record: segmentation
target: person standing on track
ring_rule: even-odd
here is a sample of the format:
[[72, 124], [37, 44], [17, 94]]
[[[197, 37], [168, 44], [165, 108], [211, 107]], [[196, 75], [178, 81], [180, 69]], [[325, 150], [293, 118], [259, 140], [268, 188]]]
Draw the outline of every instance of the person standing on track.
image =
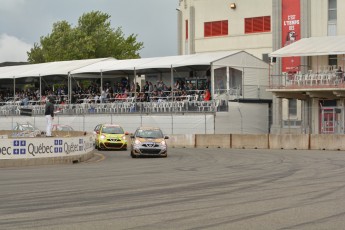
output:
[[46, 104], [45, 108], [46, 126], [46, 135], [47, 137], [51, 137], [52, 135], [52, 122], [54, 118], [54, 98], [50, 96], [47, 101]]

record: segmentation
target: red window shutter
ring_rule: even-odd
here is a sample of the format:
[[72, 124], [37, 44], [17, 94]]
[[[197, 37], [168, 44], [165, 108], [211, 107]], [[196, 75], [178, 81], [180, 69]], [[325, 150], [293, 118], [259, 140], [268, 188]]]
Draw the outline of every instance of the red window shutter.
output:
[[253, 22], [252, 18], [245, 18], [245, 33], [252, 33], [253, 31], [252, 24], [252, 20]]
[[218, 22], [213, 22], [212, 25], [212, 36], [220, 36], [221, 34], [221, 21], [216, 21]]
[[228, 20], [225, 20], [221, 22], [222, 26], [221, 33], [221, 35], [228, 35]]
[[228, 20], [223, 20], [223, 21], [205, 22], [204, 23], [204, 37], [206, 37], [228, 35]]
[[253, 32], [262, 32], [263, 30], [263, 18], [261, 17], [256, 17], [254, 18], [253, 19]]
[[210, 22], [205, 22], [204, 25], [204, 35], [205, 37], [209, 37], [212, 36], [212, 23]]
[[265, 16], [264, 19], [264, 32], [270, 32], [271, 30], [271, 20], [270, 16]]
[[186, 40], [188, 40], [188, 20], [185, 21], [186, 33]]
[[269, 16], [265, 16], [263, 17], [245, 18], [245, 33], [254, 33], [263, 32], [267, 32], [271, 31], [271, 17]]

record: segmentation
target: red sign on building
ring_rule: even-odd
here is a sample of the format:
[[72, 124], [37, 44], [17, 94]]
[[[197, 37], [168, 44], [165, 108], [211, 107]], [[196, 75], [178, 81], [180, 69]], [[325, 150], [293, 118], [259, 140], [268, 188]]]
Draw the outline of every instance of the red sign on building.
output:
[[[300, 0], [282, 0], [282, 47], [286, 46], [296, 41], [301, 39], [300, 20], [301, 17], [300, 12]], [[301, 62], [300, 57], [286, 57], [282, 59], [282, 72], [297, 72], [300, 68]]]

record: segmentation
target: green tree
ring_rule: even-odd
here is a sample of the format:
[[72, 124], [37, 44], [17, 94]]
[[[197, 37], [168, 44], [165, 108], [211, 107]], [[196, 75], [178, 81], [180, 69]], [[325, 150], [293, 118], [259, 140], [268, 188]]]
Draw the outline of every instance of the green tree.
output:
[[89, 59], [94, 58], [112, 57], [120, 59], [140, 58], [139, 52], [143, 47], [143, 43], [137, 41], [137, 35], [132, 34], [127, 37], [126, 38], [120, 27], [116, 29], [111, 28], [110, 21], [110, 15], [97, 11], [93, 11], [84, 14], [79, 18], [77, 26], [73, 28], [67, 21], [60, 21], [53, 24], [52, 32], [46, 36], [42, 36], [40, 39], [40, 44], [35, 43], [33, 48], [28, 53], [28, 61], [31, 63], [41, 63], [45, 62], [69, 60]]

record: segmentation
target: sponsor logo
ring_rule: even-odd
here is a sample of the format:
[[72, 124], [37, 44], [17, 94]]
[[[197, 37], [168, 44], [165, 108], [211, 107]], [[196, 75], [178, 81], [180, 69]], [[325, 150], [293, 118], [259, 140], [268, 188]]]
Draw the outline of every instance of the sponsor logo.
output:
[[7, 156], [12, 155], [16, 156], [23, 155], [30, 155], [34, 157], [41, 155], [64, 154], [69, 154], [75, 152], [79, 152], [86, 151], [89, 149], [93, 149], [93, 140], [92, 138], [84, 140], [85, 139], [79, 138], [76, 143], [74, 142], [67, 142], [61, 139], [54, 139], [52, 145], [45, 142], [38, 143], [36, 142], [33, 143], [27, 140], [19, 139], [21, 140], [15, 140], [7, 146], [0, 147], [0, 156]]
[[26, 154], [26, 140], [14, 140], [13, 143], [13, 155], [17, 155], [21, 154], [22, 155]]

